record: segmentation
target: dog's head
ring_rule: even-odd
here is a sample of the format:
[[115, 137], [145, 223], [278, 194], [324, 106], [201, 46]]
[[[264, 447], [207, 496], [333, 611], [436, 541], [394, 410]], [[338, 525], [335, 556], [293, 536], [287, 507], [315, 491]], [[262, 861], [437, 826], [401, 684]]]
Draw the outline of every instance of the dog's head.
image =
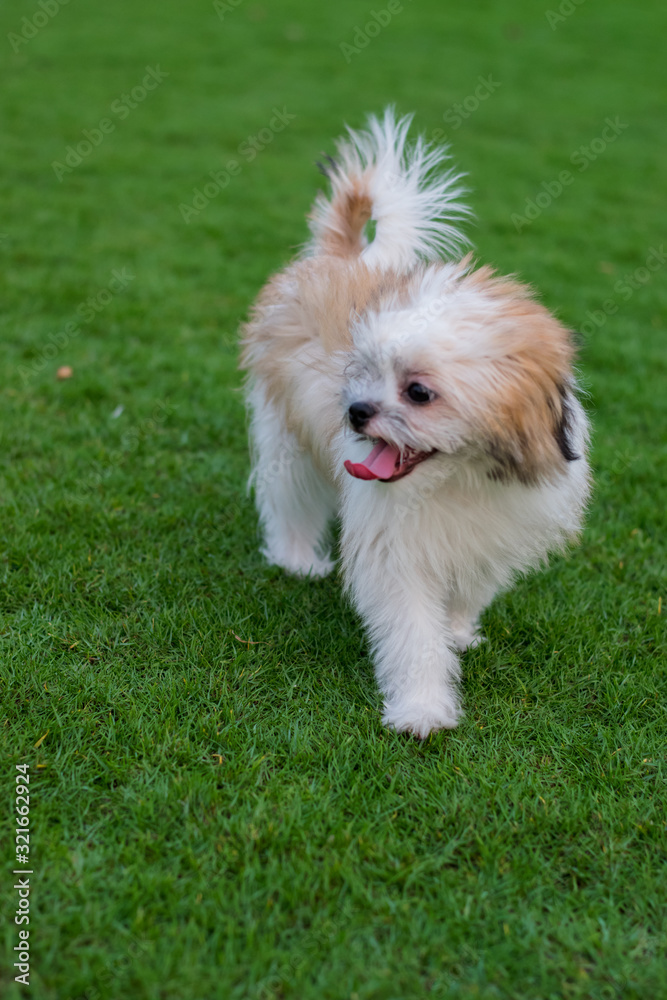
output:
[[532, 483], [548, 478], [577, 456], [570, 421], [574, 403], [570, 390], [573, 349], [569, 332], [543, 307], [535, 301], [529, 289], [512, 280], [496, 278], [488, 267], [471, 272], [466, 264], [433, 266], [417, 272], [382, 304], [361, 316], [352, 331], [354, 346], [350, 354], [343, 396], [345, 419], [352, 431], [373, 448], [365, 461], [344, 463], [348, 472], [357, 478], [393, 481], [414, 473], [423, 463], [437, 461], [438, 456], [457, 456], [482, 465], [490, 477]]

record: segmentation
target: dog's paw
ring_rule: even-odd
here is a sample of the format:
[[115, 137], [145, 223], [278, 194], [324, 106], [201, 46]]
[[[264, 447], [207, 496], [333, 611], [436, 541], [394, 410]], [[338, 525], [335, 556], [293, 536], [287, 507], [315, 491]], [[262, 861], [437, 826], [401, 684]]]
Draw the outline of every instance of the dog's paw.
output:
[[328, 558], [313, 558], [304, 560], [293, 565], [288, 571], [295, 575], [302, 577], [319, 578], [323, 578], [329, 575], [334, 568], [335, 562]]
[[294, 550], [287, 552], [283, 551], [277, 552], [265, 548], [264, 555], [271, 564], [279, 566], [289, 574], [300, 577], [323, 578], [330, 574], [335, 567], [335, 563], [328, 555], [323, 557], [315, 555], [312, 551], [302, 552]]
[[456, 648], [461, 652], [474, 648], [487, 640], [479, 631], [478, 622], [462, 615], [454, 615], [451, 621], [451, 632]]
[[427, 702], [418, 702], [398, 701], [386, 703], [382, 719], [384, 725], [399, 732], [409, 732], [422, 739], [426, 738], [430, 733], [442, 729], [452, 729], [457, 726], [462, 714], [460, 708], [455, 699], [442, 698]]
[[475, 630], [476, 629], [462, 627], [464, 628], [459, 628], [453, 629], [452, 633], [456, 647], [461, 652], [465, 652], [466, 650], [475, 648], [487, 641], [486, 637]]

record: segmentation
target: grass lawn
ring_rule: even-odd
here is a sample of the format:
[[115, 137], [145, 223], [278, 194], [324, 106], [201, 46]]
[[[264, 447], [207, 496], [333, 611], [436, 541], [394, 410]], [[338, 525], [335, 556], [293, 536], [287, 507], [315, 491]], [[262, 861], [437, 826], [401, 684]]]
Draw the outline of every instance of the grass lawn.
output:
[[[664, 3], [557, 4], [418, 1], [335, 4], [178, 1], [15, 1], [0, 11], [3, 66], [0, 247], [3, 327], [0, 436], [2, 829], [4, 885], [2, 995], [43, 1000], [410, 1000], [418, 998], [667, 998], [666, 680], [665, 581], [667, 219], [664, 206]], [[469, 173], [478, 257], [535, 284], [547, 304], [582, 334], [580, 369], [595, 427], [596, 489], [581, 546], [495, 601], [484, 617], [488, 643], [464, 656], [466, 717], [458, 730], [419, 741], [385, 731], [363, 634], [334, 577], [318, 583], [287, 578], [259, 557], [255, 511], [245, 492], [248, 461], [235, 332], [258, 288], [306, 237], [304, 215], [321, 181], [312, 163], [347, 121], [354, 126], [389, 103], [416, 114], [416, 128], [451, 141], [456, 162]], [[30, 987], [15, 984], [15, 765], [26, 763], [30, 774]]]

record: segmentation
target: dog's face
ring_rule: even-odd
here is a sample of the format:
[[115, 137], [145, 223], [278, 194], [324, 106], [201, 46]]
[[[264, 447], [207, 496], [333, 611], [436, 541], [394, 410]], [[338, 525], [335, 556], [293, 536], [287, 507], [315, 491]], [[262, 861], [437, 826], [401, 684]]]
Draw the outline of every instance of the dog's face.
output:
[[392, 481], [415, 473], [419, 466], [453, 456], [484, 464], [491, 477], [530, 482], [551, 474], [564, 461], [575, 457], [567, 436], [567, 386], [572, 352], [567, 331], [517, 283], [497, 281], [487, 270], [452, 279], [450, 270], [427, 272], [393, 307], [366, 314], [353, 328], [354, 349], [350, 353], [343, 396], [346, 423], [373, 448], [365, 462], [346, 462], [347, 471], [356, 478]]
[[453, 455], [465, 445], [466, 425], [451, 404], [433, 352], [429, 352], [410, 310], [372, 314], [354, 331], [355, 349], [346, 370], [347, 379], [343, 394], [346, 417], [352, 430], [374, 442], [386, 442], [390, 450], [384, 451], [384, 463], [369, 470], [379, 472], [377, 476], [365, 475], [360, 467], [355, 473], [361, 478], [378, 478], [391, 482], [409, 474], [424, 461], [440, 454]]

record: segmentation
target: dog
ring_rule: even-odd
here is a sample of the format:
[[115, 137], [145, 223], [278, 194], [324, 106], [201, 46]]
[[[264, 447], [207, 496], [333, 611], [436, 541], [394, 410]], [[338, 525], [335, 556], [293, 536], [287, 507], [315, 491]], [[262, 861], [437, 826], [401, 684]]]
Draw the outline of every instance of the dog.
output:
[[459, 653], [481, 642], [478, 617], [498, 591], [578, 535], [589, 494], [588, 423], [573, 374], [574, 348], [572, 334], [537, 300], [529, 286], [473, 263], [460, 227], [470, 213], [462, 199], [461, 176], [445, 166], [449, 151], [407, 138], [412, 116], [398, 118], [390, 107], [381, 118], [369, 116], [367, 130], [349, 131], [321, 166], [330, 183], [330, 194], [317, 196], [310, 218], [311, 238], [297, 259], [265, 284], [243, 328], [241, 366], [246, 371], [252, 456], [252, 478], [267, 560], [298, 576], [321, 577], [333, 570], [329, 529], [335, 518], [340, 519], [340, 554], [345, 587], [365, 625], [384, 702], [384, 725], [424, 738], [433, 731], [455, 727], [462, 716]]

